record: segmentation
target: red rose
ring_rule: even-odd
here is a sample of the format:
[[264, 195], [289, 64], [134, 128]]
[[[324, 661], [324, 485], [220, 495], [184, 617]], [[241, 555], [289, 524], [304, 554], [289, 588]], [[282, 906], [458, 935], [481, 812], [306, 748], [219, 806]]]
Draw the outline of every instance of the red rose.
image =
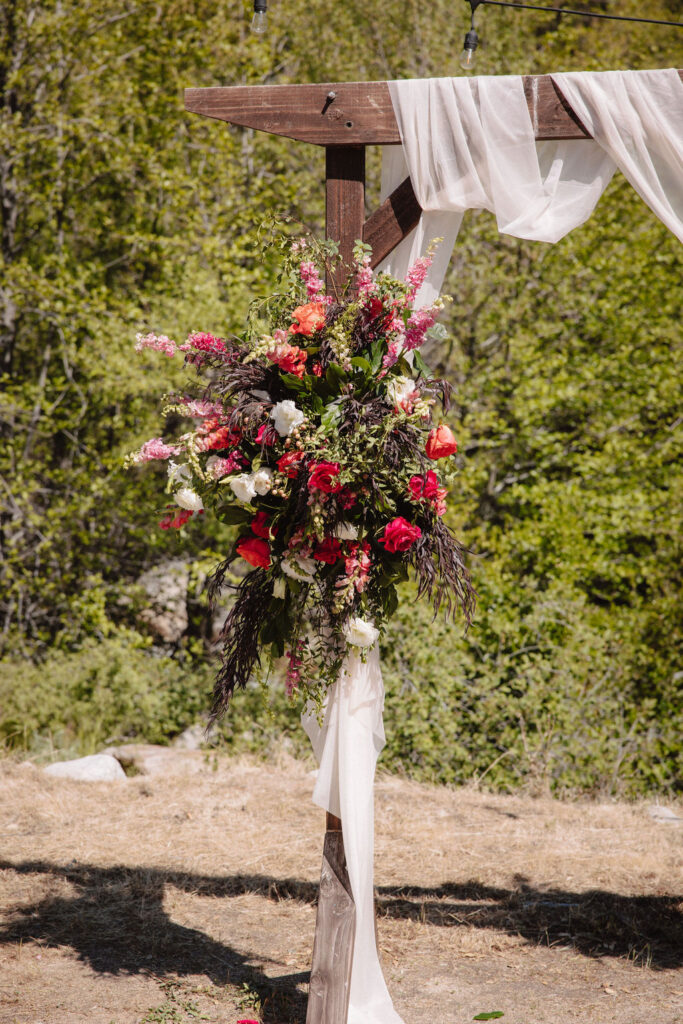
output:
[[263, 445], [271, 446], [275, 444], [278, 439], [278, 436], [271, 423], [263, 423], [258, 430], [255, 439], [256, 443]]
[[258, 537], [249, 537], [243, 539], [237, 546], [236, 550], [249, 564], [266, 569], [270, 568], [270, 549], [267, 541]]
[[269, 520], [267, 514], [263, 511], [259, 511], [251, 523], [251, 529], [256, 536], [269, 540], [271, 536], [277, 536], [277, 529], [272, 529], [269, 525]]
[[286, 473], [288, 478], [293, 479], [297, 477], [299, 465], [305, 456], [305, 451], [288, 452], [278, 460], [277, 464], [279, 472]]
[[340, 469], [339, 463], [326, 462], [322, 462], [314, 465], [311, 472], [308, 485], [310, 490], [316, 489], [326, 493], [336, 493], [341, 490], [341, 485], [339, 481], [333, 478], [338, 476]]
[[443, 424], [430, 432], [426, 445], [425, 451], [429, 459], [435, 460], [452, 455], [457, 451], [457, 443], [454, 435], [448, 426]]
[[332, 537], [326, 537], [323, 542], [317, 545], [313, 558], [331, 565], [335, 563], [341, 556], [341, 545], [339, 539]]
[[437, 474], [433, 471], [429, 471], [425, 474], [423, 492], [423, 497], [430, 501], [437, 498], [439, 489]]
[[385, 526], [384, 535], [378, 539], [384, 545], [387, 551], [392, 552], [405, 552], [423, 534], [420, 528], [410, 523], [404, 517], [397, 517]]
[[313, 302], [298, 307], [293, 311], [292, 317], [299, 322], [289, 327], [290, 334], [300, 334], [306, 336], [310, 336], [324, 325], [325, 321], [325, 303]]
[[424, 480], [422, 476], [418, 475], [414, 475], [409, 480], [408, 485], [411, 500], [416, 502], [420, 500], [423, 494]]

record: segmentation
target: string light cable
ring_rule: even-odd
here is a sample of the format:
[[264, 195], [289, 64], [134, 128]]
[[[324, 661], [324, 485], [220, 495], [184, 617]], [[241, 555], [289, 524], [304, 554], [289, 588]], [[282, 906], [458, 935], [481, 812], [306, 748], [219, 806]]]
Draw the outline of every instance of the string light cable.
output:
[[619, 15], [552, 6], [545, 6], [513, 2], [509, 0], [464, 0], [469, 4], [471, 11], [471, 26], [465, 37], [464, 47], [460, 57], [460, 65], [466, 70], [471, 70], [475, 62], [475, 53], [479, 42], [478, 37], [474, 24], [474, 16], [476, 9], [480, 6], [487, 5], [505, 7], [515, 9], [536, 11], [589, 18], [659, 25], [683, 29], [683, 23], [665, 20]]

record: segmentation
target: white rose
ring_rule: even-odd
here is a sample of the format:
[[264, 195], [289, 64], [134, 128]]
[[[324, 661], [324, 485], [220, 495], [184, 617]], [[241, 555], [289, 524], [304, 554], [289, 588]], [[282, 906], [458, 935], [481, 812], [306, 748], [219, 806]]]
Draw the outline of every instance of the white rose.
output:
[[273, 469], [264, 467], [251, 474], [251, 478], [256, 492], [260, 495], [264, 495], [270, 491], [272, 484]]
[[286, 581], [282, 577], [278, 577], [275, 582], [273, 588], [273, 597], [279, 599], [284, 599], [286, 595]]
[[377, 640], [379, 636], [379, 632], [371, 621], [365, 620], [357, 616], [348, 619], [343, 628], [344, 634], [349, 644], [360, 647], [371, 647]]
[[302, 411], [298, 409], [293, 400], [284, 400], [276, 404], [271, 411], [270, 415], [274, 422], [275, 429], [282, 436], [287, 436], [304, 421], [305, 417]]
[[283, 559], [281, 563], [281, 569], [287, 575], [296, 580], [304, 582], [309, 582], [313, 579], [319, 563], [312, 558], [307, 558], [298, 556]]
[[236, 496], [238, 500], [245, 503], [249, 503], [256, 494], [256, 490], [254, 484], [253, 475], [243, 473], [238, 476], [230, 479], [229, 484]]
[[203, 510], [204, 506], [201, 497], [191, 487], [181, 487], [174, 495], [175, 500], [180, 507], [193, 512], [197, 512]]
[[190, 467], [186, 464], [176, 464], [173, 460], [169, 460], [167, 464], [167, 469], [168, 479], [171, 485], [191, 481], [192, 477], [192, 473]]
[[415, 389], [414, 381], [410, 378], [401, 376], [394, 377], [387, 383], [387, 395], [391, 404], [400, 407], [403, 402], [412, 394]]
[[352, 524], [343, 522], [338, 524], [335, 530], [335, 537], [340, 540], [357, 540], [358, 536], [358, 528]]

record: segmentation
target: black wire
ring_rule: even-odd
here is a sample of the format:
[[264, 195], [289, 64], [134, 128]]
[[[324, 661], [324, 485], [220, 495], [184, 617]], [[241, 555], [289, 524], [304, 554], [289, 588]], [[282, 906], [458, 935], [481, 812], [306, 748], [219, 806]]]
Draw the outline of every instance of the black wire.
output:
[[602, 13], [576, 10], [565, 8], [540, 6], [520, 3], [506, 2], [506, 0], [477, 0], [474, 6], [491, 5], [522, 9], [541, 11], [551, 13], [567, 14], [593, 18], [599, 18], [609, 20], [616, 20], [668, 26], [679, 28], [683, 28], [683, 23], [635, 17], [613, 15]]

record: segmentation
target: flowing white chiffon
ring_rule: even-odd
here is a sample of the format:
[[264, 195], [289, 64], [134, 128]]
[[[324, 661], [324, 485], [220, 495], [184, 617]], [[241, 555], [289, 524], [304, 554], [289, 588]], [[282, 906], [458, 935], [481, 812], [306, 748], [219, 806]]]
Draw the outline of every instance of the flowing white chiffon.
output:
[[402, 1024], [401, 1017], [395, 1011], [384, 980], [376, 948], [373, 876], [374, 826], [374, 778], [377, 759], [385, 741], [383, 722], [384, 691], [377, 646], [368, 652], [365, 664], [357, 653], [352, 653], [345, 660], [340, 678], [328, 691], [323, 724], [319, 724], [314, 710], [309, 709], [301, 718], [320, 765], [312, 800], [324, 809], [341, 818], [348, 873], [356, 909], [356, 928], [350, 992], [348, 1024]]
[[[383, 199], [409, 174], [423, 213], [417, 227], [380, 266], [401, 279], [432, 238], [444, 237], [416, 305], [428, 305], [438, 296], [465, 209], [482, 208], [494, 212], [501, 233], [554, 243], [589, 217], [618, 166], [663, 223], [683, 241], [683, 86], [675, 69], [662, 71], [559, 74], [552, 76], [595, 140], [536, 143], [521, 77], [449, 78], [390, 82], [389, 86], [403, 145], [383, 149]], [[376, 761], [385, 741], [382, 717], [384, 694], [378, 650], [373, 648], [364, 664], [356, 653], [346, 659], [340, 680], [329, 690], [322, 727], [311, 711], [301, 717], [320, 765], [313, 801], [341, 818], [349, 876], [357, 914], [348, 1024], [400, 1024], [380, 968], [375, 939], [373, 895], [374, 800], [373, 789]]]

